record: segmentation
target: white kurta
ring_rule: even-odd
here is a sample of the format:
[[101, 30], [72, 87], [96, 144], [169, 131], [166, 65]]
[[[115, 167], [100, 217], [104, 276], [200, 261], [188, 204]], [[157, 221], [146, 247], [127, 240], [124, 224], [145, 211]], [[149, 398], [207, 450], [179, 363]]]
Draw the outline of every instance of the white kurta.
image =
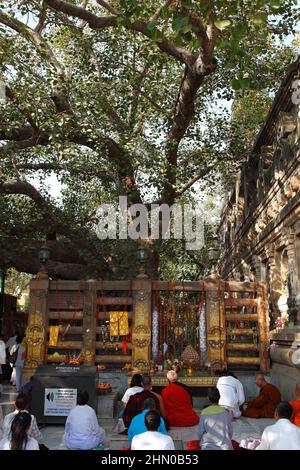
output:
[[[6, 364], [6, 346], [4, 341], [0, 340], [0, 376], [3, 372], [2, 367], [2, 365]], [[1, 385], [0, 387], [0, 394], [1, 392]]]
[[[26, 445], [25, 449], [22, 450], [39, 450], [39, 445], [35, 438], [29, 438]], [[0, 450], [11, 450], [10, 448], [11, 444], [9, 439], [5, 438], [0, 441]]]
[[105, 439], [105, 430], [99, 426], [96, 414], [94, 410], [90, 406], [86, 405], [80, 406], [79, 405], [72, 409], [66, 421], [64, 439], [66, 446], [70, 449], [75, 449], [86, 450], [91, 449], [103, 443]]
[[226, 376], [218, 378], [217, 387], [219, 391], [220, 395], [219, 405], [220, 405], [226, 408], [230, 408], [233, 412], [233, 417], [237, 418], [241, 416], [241, 412], [239, 408], [245, 401], [244, 391], [242, 383], [237, 379], [231, 376]]
[[141, 434], [134, 436], [132, 442], [131, 446], [131, 450], [175, 450], [174, 442], [171, 437], [158, 432], [152, 431], [148, 431]]
[[141, 387], [137, 386], [133, 387], [131, 387], [127, 389], [121, 401], [125, 404], [127, 404], [129, 400], [129, 398], [137, 393], [143, 392], [145, 390]]
[[0, 340], [0, 365], [6, 364], [6, 346], [4, 341]]
[[300, 450], [300, 428], [291, 423], [288, 419], [279, 419], [276, 424], [266, 427], [262, 435], [262, 439], [260, 444], [255, 450]]
[[9, 351], [10, 352], [12, 347], [16, 344], [16, 340], [17, 336], [16, 335], [14, 336], [9, 338], [6, 344], [6, 347]]
[[[18, 414], [19, 410], [15, 410], [15, 411], [6, 415], [4, 419], [3, 426], [3, 438], [9, 438], [11, 429], [11, 425], [13, 420], [16, 416]], [[31, 422], [30, 427], [28, 432], [28, 436], [31, 437], [35, 438], [36, 440], [40, 440], [42, 436], [37, 425], [36, 419], [34, 415], [31, 415]], [[29, 412], [26, 410], [22, 410], [22, 412]]]

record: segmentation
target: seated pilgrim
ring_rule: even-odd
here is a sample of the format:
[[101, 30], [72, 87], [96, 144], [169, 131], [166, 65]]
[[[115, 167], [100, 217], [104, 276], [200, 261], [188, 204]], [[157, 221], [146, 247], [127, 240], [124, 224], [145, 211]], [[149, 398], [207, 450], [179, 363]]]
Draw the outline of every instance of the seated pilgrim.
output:
[[294, 424], [300, 428], [300, 384], [299, 382], [296, 386], [295, 392], [296, 400], [292, 401], [289, 402], [293, 409], [293, 413], [291, 421]]
[[39, 450], [39, 445], [37, 440], [29, 435], [29, 431], [32, 419], [31, 415], [27, 412], [20, 412], [14, 416], [13, 420], [12, 420], [10, 433], [7, 437], [3, 437], [0, 442], [0, 450]]
[[[13, 421], [17, 414], [21, 413], [29, 413], [27, 409], [29, 404], [29, 401], [27, 396], [21, 393], [17, 397], [15, 401], [15, 410], [5, 416], [3, 424], [3, 438], [8, 438], [10, 434], [11, 430], [11, 426]], [[29, 438], [33, 438], [39, 441], [42, 436], [37, 424], [35, 416], [31, 415], [31, 421], [29, 429], [27, 433]]]
[[137, 435], [133, 437], [131, 446], [131, 450], [175, 450], [173, 439], [171, 437], [160, 432], [158, 430], [161, 425], [161, 417], [159, 413], [155, 410], [151, 410], [146, 413], [144, 418], [147, 431]]
[[[135, 436], [140, 434], [146, 432], [147, 430], [145, 423], [145, 415], [150, 411], [156, 410], [156, 405], [155, 401], [151, 398], [147, 398], [143, 405], [143, 411], [139, 414], [135, 416], [132, 420], [128, 430], [128, 440], [130, 444], [132, 440]], [[160, 418], [160, 425], [157, 431], [165, 435], [168, 435], [165, 425], [164, 420], [161, 416]]]
[[277, 405], [274, 416], [276, 421], [276, 424], [266, 427], [262, 435], [261, 443], [255, 450], [300, 450], [300, 429], [291, 422], [293, 410], [292, 406], [287, 402], [282, 402]]
[[191, 394], [188, 388], [177, 380], [177, 373], [172, 370], [167, 373], [167, 378], [169, 382], [168, 386], [162, 390], [162, 395], [167, 421], [171, 427], [191, 427], [197, 425], [199, 422], [199, 417], [193, 408], [193, 403]]
[[208, 393], [208, 397], [211, 403], [211, 405], [205, 408], [201, 413], [200, 422], [198, 426], [199, 437], [201, 448], [201, 450], [233, 450], [232, 442], [231, 441], [233, 433], [233, 427], [231, 413], [223, 407], [219, 405], [220, 395], [218, 388], [214, 387], [209, 389]]
[[131, 396], [135, 395], [135, 394], [143, 391], [142, 379], [142, 375], [140, 374], [133, 374], [130, 386], [126, 391], [121, 401], [122, 406], [125, 408]]
[[129, 428], [132, 420], [136, 415], [140, 414], [143, 410], [143, 405], [146, 399], [150, 398], [154, 400], [155, 404], [155, 409], [161, 414], [160, 400], [157, 393], [152, 392], [152, 386], [151, 379], [150, 375], [143, 375], [142, 379], [142, 383], [143, 387], [142, 391], [131, 396], [128, 402], [124, 412], [123, 419], [124, 424], [126, 428]]
[[281, 399], [281, 393], [273, 384], [267, 383], [263, 374], [259, 373], [255, 375], [255, 383], [260, 389], [258, 397], [251, 401], [246, 403], [246, 409], [242, 412], [243, 416], [253, 418], [274, 418], [274, 413], [277, 406]]
[[245, 398], [243, 386], [241, 382], [229, 371], [225, 371], [222, 377], [219, 378], [217, 384], [217, 388], [220, 394], [220, 398], [219, 405], [231, 412], [234, 418], [239, 418], [241, 415], [240, 406], [245, 402]]
[[88, 392], [84, 391], [78, 395], [78, 405], [70, 411], [66, 421], [65, 428], [64, 441], [67, 447], [68, 448], [74, 450], [87, 450], [92, 449], [104, 443], [105, 437], [105, 430], [99, 426], [96, 414], [93, 408], [87, 405], [89, 398]]

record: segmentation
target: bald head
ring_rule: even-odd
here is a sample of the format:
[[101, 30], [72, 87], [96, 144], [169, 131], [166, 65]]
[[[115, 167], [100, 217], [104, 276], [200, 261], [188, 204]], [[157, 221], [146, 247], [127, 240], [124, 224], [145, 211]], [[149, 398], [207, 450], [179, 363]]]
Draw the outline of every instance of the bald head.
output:
[[297, 383], [295, 389], [295, 393], [297, 400], [300, 400], [300, 383]]
[[266, 382], [264, 374], [261, 373], [257, 373], [255, 376], [255, 381], [256, 385], [260, 388], [266, 384]]
[[167, 380], [168, 378], [169, 382], [173, 382], [177, 380], [178, 377], [176, 372], [174, 370], [170, 370], [169, 372], [168, 370], [167, 376]]

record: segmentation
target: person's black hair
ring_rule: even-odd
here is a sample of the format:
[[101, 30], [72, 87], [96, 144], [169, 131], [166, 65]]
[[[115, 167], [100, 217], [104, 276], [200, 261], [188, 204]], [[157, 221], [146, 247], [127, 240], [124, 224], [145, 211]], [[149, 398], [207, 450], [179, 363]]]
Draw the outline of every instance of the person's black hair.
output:
[[89, 395], [87, 391], [84, 391], [79, 393], [77, 400], [78, 405], [83, 406], [87, 404], [89, 400]]
[[212, 387], [208, 389], [208, 397], [211, 403], [218, 403], [220, 399], [220, 393], [217, 387]]
[[132, 377], [132, 378], [131, 382], [130, 387], [138, 387], [136, 386], [142, 387], [142, 375], [140, 374], [134, 374]]
[[142, 376], [142, 385], [145, 386], [150, 386], [152, 382], [151, 377], [150, 375], [146, 374]]
[[26, 447], [28, 441], [28, 437], [27, 432], [29, 429], [31, 422], [31, 415], [26, 412], [22, 412], [17, 414], [13, 420], [11, 425], [10, 442], [10, 450], [24, 450]]
[[227, 376], [230, 376], [236, 379], [238, 379], [236, 375], [231, 371], [227, 371]]
[[22, 393], [19, 393], [15, 401], [16, 408], [19, 410], [25, 410], [27, 407], [29, 403], [28, 396]]
[[156, 409], [156, 404], [153, 398], [148, 398], [144, 401], [143, 406], [143, 410], [150, 409], [148, 410], [152, 410]]
[[160, 425], [160, 420], [161, 420], [160, 416], [158, 412], [154, 410], [150, 410], [145, 416], [145, 425], [148, 431], [157, 431]]
[[291, 419], [293, 413], [293, 409], [291, 405], [287, 402], [283, 402], [283, 401], [279, 403], [276, 408], [276, 412], [279, 418], [284, 419]]
[[21, 344], [24, 338], [24, 335], [18, 335], [16, 338], [16, 343]]

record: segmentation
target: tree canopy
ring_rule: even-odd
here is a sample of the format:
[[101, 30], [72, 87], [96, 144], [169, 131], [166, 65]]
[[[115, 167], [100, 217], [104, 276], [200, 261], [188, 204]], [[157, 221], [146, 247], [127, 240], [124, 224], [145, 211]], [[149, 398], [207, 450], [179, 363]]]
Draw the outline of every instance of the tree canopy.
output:
[[[0, 104], [0, 204], [2, 216], [0, 247], [0, 261], [2, 265], [35, 274], [39, 269], [38, 250], [46, 237], [51, 250], [49, 275], [69, 279], [89, 276], [126, 277], [132, 275], [136, 245], [133, 241], [114, 240], [100, 241], [96, 235], [97, 209], [101, 203], [115, 201], [121, 195], [127, 195], [130, 205], [137, 202], [167, 204], [194, 199], [193, 188], [217, 187], [217, 182], [232, 177], [248, 151], [253, 137], [262, 123], [271, 100], [270, 95], [276, 88], [294, 54], [292, 49], [281, 44], [285, 36], [295, 33], [298, 16], [297, 0], [207, 0], [203, 1], [187, 0], [81, 0], [28, 0], [0, 0], [0, 78], [6, 86], [6, 101]], [[161, 263], [164, 259], [167, 272], [173, 272], [168, 267], [178, 249], [184, 257], [184, 245], [173, 242], [166, 250], [166, 243], [153, 243], [150, 253], [153, 276], [162, 271]], [[61, 198], [55, 199], [45, 184], [45, 178], [53, 174], [62, 185]], [[204, 253], [192, 254], [194, 265], [200, 264]], [[250, 109], [256, 110], [255, 102], [260, 104], [259, 112], [249, 120]], [[234, 113], [229, 114], [232, 101]]]

